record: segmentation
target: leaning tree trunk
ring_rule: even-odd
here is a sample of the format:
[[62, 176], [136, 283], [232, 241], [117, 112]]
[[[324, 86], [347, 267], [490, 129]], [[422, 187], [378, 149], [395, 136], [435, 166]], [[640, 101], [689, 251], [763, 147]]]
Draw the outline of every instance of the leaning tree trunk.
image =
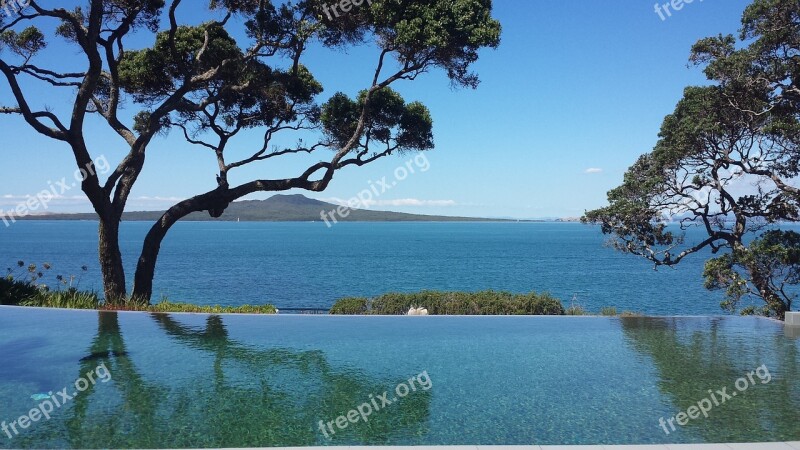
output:
[[134, 279], [134, 284], [132, 296], [138, 301], [150, 302], [152, 295], [154, 274], [161, 243], [170, 227], [174, 222], [167, 224], [163, 220], [159, 220], [149, 231], [144, 241], [142, 250], [138, 261]]
[[132, 297], [138, 301], [150, 302], [152, 296], [154, 275], [161, 244], [167, 233], [177, 221], [193, 212], [208, 210], [210, 215], [215, 218], [220, 217], [231, 201], [226, 197], [226, 191], [222, 189], [209, 192], [183, 201], [169, 208], [151, 228], [145, 238], [135, 274]]
[[101, 216], [99, 226], [99, 260], [102, 273], [104, 296], [106, 302], [114, 303], [125, 299], [126, 295], [126, 287], [125, 276], [121, 253], [119, 245], [119, 220], [103, 218]]

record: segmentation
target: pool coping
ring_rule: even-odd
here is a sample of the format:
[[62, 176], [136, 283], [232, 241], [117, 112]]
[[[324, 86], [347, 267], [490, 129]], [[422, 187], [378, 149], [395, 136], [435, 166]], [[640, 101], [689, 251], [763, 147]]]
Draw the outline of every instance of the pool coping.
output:
[[349, 450], [419, 450], [423, 449], [444, 450], [800, 450], [800, 441], [781, 442], [737, 443], [702, 444], [666, 444], [644, 445], [506, 445], [464, 445], [442, 446], [337, 446], [315, 447], [278, 447], [264, 448], [273, 450], [279, 448], [298, 450], [317, 450], [322, 449]]
[[397, 315], [349, 315], [327, 314], [275, 314], [253, 313], [216, 313], [194, 312], [137, 311], [123, 310], [106, 310], [75, 308], [61, 308], [36, 306], [0, 305], [0, 309], [19, 309], [63, 311], [102, 312], [132, 313], [147, 314], [196, 315], [276, 317], [316, 317], [339, 318], [390, 318], [407, 317], [444, 318], [479, 318], [502, 317], [508, 318], [523, 317], [577, 318], [589, 319], [594, 318], [616, 319], [623, 318], [703, 318], [712, 319], [716, 318], [749, 317], [771, 321], [776, 323], [785, 324], [785, 322], [771, 317], [757, 316], [744, 316], [732, 314], [704, 315], [699, 314], [681, 315], [638, 315], [628, 316], [578, 315], [448, 315], [435, 315], [419, 316]]

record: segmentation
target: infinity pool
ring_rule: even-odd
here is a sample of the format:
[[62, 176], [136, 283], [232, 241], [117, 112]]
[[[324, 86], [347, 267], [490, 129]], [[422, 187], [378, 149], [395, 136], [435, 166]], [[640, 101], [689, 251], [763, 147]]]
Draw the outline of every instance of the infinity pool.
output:
[[[49, 310], [0, 307], [0, 418], [8, 431], [0, 431], [0, 447], [75, 448], [244, 447], [253, 446], [499, 444], [623, 444], [800, 440], [800, 340], [785, 335], [782, 323], [756, 318], [438, 317], [208, 316]], [[674, 417], [687, 411], [695, 414], [681, 425]], [[708, 417], [690, 409], [701, 403]]]

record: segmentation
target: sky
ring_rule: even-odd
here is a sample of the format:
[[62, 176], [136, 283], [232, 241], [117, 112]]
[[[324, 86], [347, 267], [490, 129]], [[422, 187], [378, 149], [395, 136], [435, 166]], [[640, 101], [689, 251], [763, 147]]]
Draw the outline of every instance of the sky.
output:
[[[339, 171], [325, 192], [288, 191], [335, 203], [347, 202], [375, 186], [371, 200], [360, 204], [373, 209], [426, 214], [515, 218], [575, 217], [606, 204], [606, 192], [621, 183], [625, 170], [641, 155], [653, 149], [663, 117], [672, 112], [685, 87], [707, 83], [701, 69], [688, 64], [689, 49], [699, 38], [738, 32], [742, 12], [749, 2], [741, 0], [697, 0], [668, 15], [657, 13], [653, 0], [601, 1], [569, 0], [495, 0], [493, 16], [503, 24], [502, 41], [498, 49], [484, 49], [473, 68], [482, 81], [477, 89], [453, 89], [442, 71], [432, 71], [413, 81], [403, 81], [392, 86], [408, 101], [421, 101], [432, 111], [435, 149], [424, 153], [392, 156], [363, 167], [350, 167]], [[47, 212], [80, 212], [92, 210], [79, 188], [74, 186], [76, 165], [68, 147], [37, 134], [16, 116], [0, 115], [0, 210], [10, 211], [29, 197], [49, 188], [64, 193], [48, 203]], [[216, 162], [211, 151], [187, 143], [178, 132], [156, 138], [147, 150], [147, 162], [128, 203], [128, 210], [157, 210], [215, 187]], [[321, 103], [338, 91], [352, 95], [369, 86], [378, 55], [374, 47], [367, 45], [340, 51], [313, 47], [303, 62], [326, 89], [317, 100]], [[87, 122], [86, 136], [101, 175], [124, 157], [127, 146], [105, 124], [94, 117]], [[273, 159], [232, 173], [231, 183], [299, 175], [307, 167], [331, 154]], [[70, 92], [56, 92], [39, 83], [23, 83], [32, 106], [68, 117]], [[33, 63], [58, 70], [81, 67], [81, 54], [56, 40]], [[252, 132], [237, 140], [234, 154], [245, 157], [261, 146], [261, 135]], [[192, 23], [207, 19], [195, 9], [178, 9], [178, 19]], [[0, 106], [15, 106], [7, 84], [0, 79]], [[128, 49], [152, 45], [152, 36], [135, 35]], [[292, 146], [298, 136], [285, 136], [281, 142]], [[259, 193], [246, 199], [264, 199], [274, 193]], [[129, 103], [125, 114], [134, 114], [138, 108]]]

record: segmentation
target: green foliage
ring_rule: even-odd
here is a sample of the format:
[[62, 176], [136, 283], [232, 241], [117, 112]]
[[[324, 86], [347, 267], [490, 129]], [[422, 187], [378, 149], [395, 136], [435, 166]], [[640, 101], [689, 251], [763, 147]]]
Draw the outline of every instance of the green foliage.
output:
[[[339, 20], [326, 20], [323, 13], [327, 0], [278, 1], [220, 0], [187, 4], [170, 3], [167, 11], [165, 0], [117, 0], [86, 3], [70, 9], [44, 7], [22, 21], [3, 27], [0, 48], [15, 61], [3, 59], [15, 77], [41, 80], [49, 90], [76, 90], [67, 127], [51, 112], [7, 111], [26, 114], [31, 126], [39, 133], [68, 144], [80, 160], [93, 151], [84, 143], [86, 113], [100, 117], [129, 147], [115, 174], [102, 187], [97, 177], [88, 177], [82, 186], [105, 224], [120, 221], [128, 197], [145, 166], [147, 148], [157, 134], [179, 129], [187, 142], [210, 149], [216, 154], [219, 169], [214, 189], [174, 206], [157, 237], [148, 234], [137, 269], [134, 296], [149, 298], [152, 294], [152, 278], [161, 242], [173, 223], [192, 213], [206, 212], [218, 218], [232, 202], [254, 192], [296, 189], [325, 190], [335, 171], [350, 165], [360, 166], [395, 153], [433, 149], [433, 119], [423, 103], [406, 101], [388, 86], [399, 81], [410, 81], [437, 68], [445, 71], [453, 86], [477, 87], [479, 79], [471, 70], [481, 48], [499, 46], [501, 26], [492, 16], [492, 0], [367, 1]], [[353, 99], [337, 93], [327, 103], [317, 98], [324, 90], [304, 63], [322, 45], [342, 52], [346, 46], [363, 44], [374, 50], [377, 66], [366, 74], [348, 74], [363, 80], [369, 96], [362, 92]], [[236, 168], [284, 155], [314, 152], [321, 149], [341, 150], [349, 141], [353, 155], [319, 159], [295, 176], [278, 179], [252, 179], [231, 187], [228, 173]], [[47, 30], [53, 30], [53, 18], [57, 27], [50, 33], [65, 39], [77, 56], [74, 64], [58, 67], [30, 60], [50, 41], [35, 27], [20, 30], [27, 22], [49, 21]], [[119, 299], [126, 295], [124, 284], [111, 281], [123, 278], [114, 236], [103, 234], [105, 274], [104, 296]], [[231, 140], [245, 129], [257, 129], [264, 139], [247, 148]], [[25, 93], [15, 89], [16, 102], [24, 106]], [[290, 133], [297, 134], [296, 145], [286, 145]], [[362, 115], [365, 119], [363, 133], [355, 133]], [[192, 14], [181, 12], [185, 6], [194, 10]], [[168, 24], [159, 25], [160, 18], [168, 18]]]
[[369, 308], [370, 314], [389, 315], [402, 315], [407, 313], [411, 306], [426, 306], [431, 314], [436, 314], [436, 308], [441, 303], [441, 299], [445, 294], [441, 292], [427, 291], [423, 291], [419, 293], [390, 293], [384, 294], [370, 300]]
[[602, 307], [600, 311], [600, 315], [603, 316], [616, 316], [618, 315], [617, 310], [615, 307]]
[[161, 302], [150, 306], [145, 310], [152, 312], [161, 312], [165, 313], [172, 312], [183, 312], [213, 314], [276, 314], [278, 310], [271, 304], [260, 305], [226, 306], [212, 305], [214, 306], [196, 305], [185, 303], [173, 303], [167, 300]]
[[565, 311], [559, 300], [547, 294], [538, 294], [534, 293], [519, 295], [492, 290], [471, 293], [467, 292], [454, 292], [424, 291], [416, 293], [388, 293], [369, 300], [365, 299], [341, 299], [330, 312], [334, 314], [343, 309], [349, 314], [405, 315], [411, 307], [425, 307], [431, 315], [564, 315]]
[[0, 48], [6, 47], [12, 52], [26, 59], [30, 58], [47, 46], [47, 43], [44, 35], [37, 27], [30, 26], [18, 33], [11, 29], [7, 30], [0, 34]]
[[102, 303], [96, 293], [80, 291], [74, 288], [70, 288], [62, 291], [47, 291], [39, 289], [37, 295], [29, 299], [20, 302], [19, 305], [24, 306], [57, 308], [84, 309], [101, 309]]
[[329, 19], [324, 12], [324, 6], [329, 4], [328, 0], [309, 0], [304, 3], [320, 21], [319, 35], [324, 44], [331, 47], [363, 42], [372, 34], [382, 48], [395, 51], [395, 56], [401, 64], [413, 67], [433, 66], [444, 69], [454, 85], [470, 87], [476, 87], [479, 81], [477, 76], [469, 70], [471, 64], [478, 59], [478, 50], [483, 47], [496, 48], [500, 43], [501, 26], [499, 22], [491, 17], [492, 0], [451, 0], [381, 1], [365, 2], [345, 15]]
[[519, 303], [519, 314], [530, 315], [564, 315], [565, 311], [561, 302], [547, 293], [541, 294], [532, 293], [514, 298]]
[[[102, 304], [95, 293], [79, 291], [77, 287], [81, 278], [75, 276], [65, 277], [61, 275], [55, 275], [56, 285], [51, 288], [42, 282], [46, 273], [52, 269], [51, 263], [44, 263], [40, 266], [35, 264], [27, 264], [23, 261], [17, 261], [16, 266], [18, 271], [8, 268], [6, 277], [0, 280], [0, 305], [29, 306], [60, 308], [96, 309]], [[81, 270], [85, 271], [88, 269], [85, 265]]]
[[[161, 32], [157, 34], [154, 48], [125, 52], [119, 64], [119, 75], [121, 87], [134, 96], [139, 102], [150, 102], [173, 93], [186, 73], [200, 73], [220, 67], [225, 60], [231, 61], [220, 69], [219, 79], [232, 78], [243, 71], [242, 53], [234, 39], [227, 33], [223, 27], [215, 23], [209, 23], [197, 26], [184, 26], [178, 27], [172, 40], [169, 32]], [[208, 33], [208, 44], [202, 53], [206, 39]]]
[[0, 278], [0, 305], [18, 305], [36, 297], [39, 293], [39, 289], [29, 282], [17, 281], [10, 277]]
[[360, 297], [348, 297], [337, 300], [330, 310], [330, 314], [335, 315], [356, 315], [365, 314], [367, 311], [368, 299]]
[[394, 139], [398, 151], [411, 150], [428, 150], [433, 148], [433, 122], [429, 110], [422, 104], [418, 102], [405, 103], [401, 95], [389, 88], [375, 90], [367, 103], [367, 91], [361, 91], [356, 101], [342, 93], [338, 93], [322, 106], [321, 122], [326, 132], [337, 147], [343, 148], [353, 136], [356, 130], [365, 104], [367, 109], [362, 136], [368, 136], [372, 140], [388, 145]]
[[469, 71], [469, 65], [478, 59], [477, 51], [482, 47], [496, 48], [500, 42], [501, 25], [491, 17], [492, 0], [423, 0], [410, 2], [386, 1], [375, 2], [368, 12], [376, 34], [385, 42], [385, 47], [402, 49], [399, 58], [402, 63], [416, 63], [419, 55], [425, 55], [433, 60], [434, 64], [445, 69], [453, 83], [464, 86], [475, 87], [478, 83], [478, 77]]
[[132, 298], [128, 298], [124, 302], [111, 304], [107, 303], [101, 305], [99, 309], [107, 310], [126, 311], [136, 311], [162, 313], [191, 313], [214, 314], [277, 314], [277, 310], [272, 304], [258, 305], [226, 306], [214, 305], [197, 305], [188, 303], [174, 302], [164, 298], [159, 302], [154, 304], [150, 304], [145, 300]]
[[358, 122], [360, 115], [360, 108], [358, 104], [349, 98], [346, 94], [340, 92], [333, 95], [322, 107], [321, 121], [327, 133], [339, 148], [343, 148], [356, 131]]
[[407, 104], [400, 118], [398, 125], [400, 131], [397, 138], [397, 142], [401, 149], [420, 150], [428, 150], [434, 147], [432, 130], [433, 126], [433, 120], [428, 108], [421, 103], [416, 101]]
[[0, 305], [57, 308], [157, 312], [165, 313], [176, 312], [215, 314], [277, 314], [277, 309], [272, 305], [247, 305], [237, 306], [197, 305], [186, 303], [174, 303], [167, 300], [151, 305], [133, 300], [122, 303], [104, 303], [96, 293], [81, 291], [73, 288], [61, 291], [47, 291], [37, 288], [26, 282], [12, 281], [3, 278], [0, 282]]
[[575, 316], [579, 316], [588, 315], [587, 311], [581, 306], [579, 305], [573, 305], [568, 307], [565, 311], [565, 315]]
[[[786, 311], [791, 310], [792, 302], [797, 296], [790, 289], [800, 283], [800, 234], [793, 231], [771, 230], [764, 233], [747, 246], [707, 261], [704, 269], [705, 287], [711, 290], [725, 290], [725, 299], [720, 305], [725, 309], [732, 312], [736, 311], [743, 297], [761, 297], [767, 304], [762, 307], [749, 306], [742, 310], [743, 315], [760, 315], [782, 317]], [[784, 293], [783, 298], [763, 293], [750, 281], [754, 277], [763, 277], [762, 282], [767, 283], [771, 292]]]
[[[195, 305], [186, 303], [173, 303], [166, 299], [157, 304], [151, 305], [146, 301], [129, 298], [119, 303], [104, 302], [95, 292], [82, 291], [72, 285], [75, 277], [70, 277], [69, 281], [60, 276], [56, 277], [59, 282], [57, 290], [53, 290], [39, 282], [44, 274], [37, 272], [37, 266], [32, 264], [27, 266], [21, 260], [17, 265], [24, 270], [24, 278], [15, 279], [11, 273], [5, 277], [0, 279], [0, 305], [57, 308], [80, 309], [117, 310], [159, 312], [185, 312], [215, 314], [241, 313], [258, 314], [277, 314], [276, 308], [272, 305], [216, 306]], [[45, 270], [50, 270], [50, 264], [44, 264]]]
[[[664, 118], [656, 147], [627, 170], [622, 185], [608, 192], [609, 206], [585, 213], [582, 222], [598, 224], [617, 250], [647, 258], [657, 267], [675, 265], [688, 256], [704, 250], [723, 255], [709, 261], [706, 267], [706, 288], [726, 290], [725, 310], [735, 311], [741, 298], [746, 295], [762, 298], [773, 316], [780, 317], [791, 307], [792, 295], [781, 288], [789, 284], [776, 266], [787, 267], [785, 257], [759, 244], [747, 250], [745, 242], [762, 231], [765, 224], [800, 220], [800, 189], [793, 185], [800, 173], [800, 90], [800, 65], [796, 53], [800, 39], [800, 15], [797, 1], [757, 0], [744, 12], [741, 43], [732, 36], [720, 36], [701, 39], [692, 47], [691, 62], [702, 65], [712, 85], [686, 88], [673, 113]], [[685, 231], [690, 227], [700, 227], [708, 236], [700, 242], [686, 242]], [[735, 186], [758, 186], [743, 193]]]

